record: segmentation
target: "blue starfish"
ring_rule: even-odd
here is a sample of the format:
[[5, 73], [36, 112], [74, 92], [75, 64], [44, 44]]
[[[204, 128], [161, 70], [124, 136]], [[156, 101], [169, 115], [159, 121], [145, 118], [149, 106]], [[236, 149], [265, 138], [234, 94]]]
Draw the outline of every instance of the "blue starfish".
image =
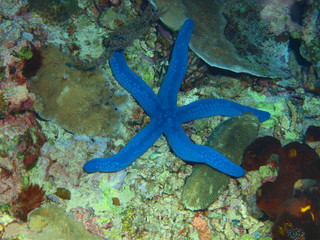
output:
[[193, 144], [182, 128], [181, 124], [190, 121], [215, 115], [223, 115], [232, 117], [245, 112], [252, 112], [258, 117], [259, 121], [264, 121], [271, 117], [269, 113], [235, 103], [231, 101], [220, 99], [206, 99], [196, 101], [184, 106], [177, 106], [177, 95], [187, 67], [188, 49], [189, 42], [193, 29], [193, 21], [189, 18], [183, 25], [177, 37], [173, 50], [172, 56], [168, 70], [157, 96], [147, 84], [129, 68], [121, 51], [115, 52], [110, 60], [110, 65], [114, 75], [117, 80], [135, 99], [149, 116], [151, 120], [140, 132], [136, 134], [122, 150], [114, 156], [103, 158], [95, 158], [85, 163], [84, 168], [85, 172], [112, 172], [121, 170], [127, 167], [151, 147], [156, 140], [164, 133], [170, 145], [177, 156], [186, 161], [202, 163], [206, 164], [222, 172], [235, 177], [242, 177], [245, 173], [243, 169], [218, 152], [207, 146]]

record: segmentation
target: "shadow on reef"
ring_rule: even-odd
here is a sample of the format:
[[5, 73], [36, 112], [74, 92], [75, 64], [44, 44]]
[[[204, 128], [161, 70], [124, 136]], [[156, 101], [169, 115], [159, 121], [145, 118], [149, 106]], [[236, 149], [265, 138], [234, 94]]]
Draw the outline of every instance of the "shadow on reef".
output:
[[[280, 142], [275, 138], [267, 136], [267, 137], [258, 138], [246, 148], [243, 159], [243, 167], [248, 171], [258, 170], [260, 166], [270, 163], [270, 159], [277, 157], [278, 175], [275, 181], [270, 181], [263, 183], [261, 187], [257, 190], [256, 197], [257, 206], [267, 214], [274, 222], [272, 229], [273, 240], [298, 239], [302, 239], [309, 240], [320, 239], [320, 159], [317, 153], [311, 147], [304, 143], [292, 142], [282, 147]], [[311, 130], [313, 135], [317, 135], [316, 131]]]

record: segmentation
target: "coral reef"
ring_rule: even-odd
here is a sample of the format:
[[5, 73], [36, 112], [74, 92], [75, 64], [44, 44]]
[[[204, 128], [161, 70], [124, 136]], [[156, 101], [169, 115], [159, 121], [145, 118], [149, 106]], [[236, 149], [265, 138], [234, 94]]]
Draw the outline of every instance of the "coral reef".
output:
[[[278, 154], [273, 154], [259, 170], [247, 172], [244, 178], [230, 179], [226, 188], [218, 194], [215, 202], [202, 212], [186, 209], [181, 200], [185, 180], [191, 173], [192, 167], [173, 154], [165, 138], [160, 137], [147, 152], [126, 169], [115, 173], [86, 174], [81, 167], [88, 159], [114, 155], [144, 126], [151, 121], [130, 95], [125, 96], [122, 88], [113, 77], [105, 55], [109, 44], [116, 49], [121, 42], [129, 66], [136, 73], [157, 93], [168, 66], [173, 43], [178, 31], [171, 32], [164, 24], [157, 21], [157, 17], [168, 17], [178, 25], [173, 29], [178, 30], [185, 19], [186, 9], [180, 8], [186, 0], [156, 1], [165, 4], [175, 4], [160, 7], [158, 13], [150, 8], [149, 0], [57, 0], [51, 1], [1, 0], [0, 5], [0, 238], [5, 240], [14, 239], [71, 239], [61, 231], [67, 232], [73, 217], [83, 232], [83, 228], [100, 237], [84, 234], [85, 238], [118, 240], [143, 239], [196, 239], [207, 236], [215, 240], [271, 240], [272, 231], [275, 238], [298, 239], [320, 239], [317, 235], [310, 235], [313, 228], [318, 235], [319, 208], [318, 181], [314, 179], [300, 179], [294, 183], [292, 196], [280, 205], [276, 222], [266, 218], [256, 205], [256, 190], [262, 183], [275, 181], [280, 167]], [[255, 55], [262, 53], [251, 42], [260, 41], [259, 31], [251, 33], [253, 27], [261, 26], [255, 21], [246, 32], [246, 37], [235, 31], [234, 37], [230, 34], [237, 26], [247, 27], [245, 20], [255, 20], [259, 11], [262, 22], [269, 24], [264, 31], [270, 31], [274, 41], [285, 45], [289, 37], [290, 65], [291, 78], [270, 79], [235, 73], [211, 67], [194, 54], [189, 54], [188, 67], [183, 84], [178, 93], [177, 106], [183, 106], [200, 99], [211, 98], [225, 99], [261, 109], [271, 113], [271, 118], [260, 125], [259, 136], [275, 136], [284, 146], [293, 141], [305, 142], [319, 154], [320, 150], [317, 134], [320, 118], [318, 37], [319, 33], [319, 1], [278, 0], [258, 1], [226, 1], [214, 0], [215, 3], [226, 3], [223, 9], [218, 9], [225, 19], [224, 31], [220, 30], [233, 44], [239, 44], [240, 39], [249, 44], [239, 45], [239, 54]], [[41, 96], [30, 92], [30, 83], [48, 66], [42, 55], [46, 48], [56, 46], [49, 57], [58, 61], [56, 65], [52, 64], [42, 76], [50, 88], [57, 90], [55, 85], [72, 87], [72, 91], [83, 87], [88, 91], [80, 91], [88, 99], [76, 98], [73, 106], [88, 108], [87, 101], [106, 100], [108, 109], [117, 108], [109, 113], [117, 130], [104, 138], [84, 139], [62, 128], [60, 123], [42, 119], [40, 114], [33, 114], [31, 109], [41, 109]], [[61, 218], [70, 217], [61, 225], [52, 225], [53, 215], [48, 216], [41, 210], [29, 214], [29, 221], [25, 222], [14, 216], [14, 209], [18, 214], [22, 206], [17, 199], [31, 184], [44, 199], [42, 206], [51, 204]], [[229, 118], [220, 116], [186, 122], [182, 127], [189, 138], [198, 145], [204, 145], [213, 128]], [[60, 74], [60, 65], [68, 74], [71, 69], [61, 63], [73, 63], [72, 59], [62, 56], [61, 51], [84, 62], [83, 68], [94, 67], [88, 72], [71, 73], [78, 79], [70, 79], [68, 75]], [[34, 198], [21, 197], [28, 207], [41, 199], [34, 194]], [[85, 115], [79, 115], [79, 123], [94, 114], [95, 107]], [[47, 225], [42, 227], [40, 232], [32, 231], [38, 220]], [[277, 52], [270, 56], [270, 62], [282, 61]], [[251, 149], [250, 158], [259, 153]], [[312, 125], [317, 128], [311, 127], [305, 137], [303, 133]], [[103, 124], [109, 124], [108, 115]], [[90, 76], [102, 76], [93, 80]], [[66, 114], [71, 108], [64, 108]], [[291, 156], [295, 152], [290, 148]], [[297, 167], [291, 166], [298, 173]], [[263, 149], [263, 145], [256, 146]]]
[[[88, 59], [74, 59], [68, 65], [81, 69], [86, 70], [91, 70], [102, 65], [106, 64], [114, 52], [118, 50], [123, 50], [132, 45], [134, 40], [140, 38], [144, 37], [149, 32], [152, 25], [159, 17], [159, 12], [155, 10], [151, 5], [145, 9], [140, 9], [140, 11], [134, 20], [125, 15], [119, 10], [116, 14], [112, 11], [102, 11], [99, 16], [97, 20], [97, 24], [101, 27], [106, 28], [110, 28], [113, 30], [108, 32], [108, 37], [102, 36], [102, 41], [103, 51], [99, 53], [99, 57]], [[121, 17], [122, 21], [118, 19]], [[113, 24], [115, 22], [118, 24]]]
[[55, 121], [66, 129], [80, 136], [93, 137], [108, 137], [118, 131], [121, 124], [120, 117], [121, 109], [121, 105], [125, 103], [127, 99], [126, 95], [116, 91], [110, 84], [106, 83], [105, 76], [99, 69], [92, 72], [86, 72], [66, 66], [66, 63], [69, 62], [69, 58], [62, 54], [57, 47], [51, 46], [42, 48], [41, 53], [43, 57], [43, 65], [39, 70], [36, 76], [29, 80], [30, 89], [36, 96], [34, 108], [44, 119]]
[[[277, 40], [277, 36], [268, 29], [270, 21], [260, 18], [261, 7], [257, 1], [247, 1], [243, 2], [235, 1], [228, 1], [224, 3], [218, 0], [208, 1], [177, 0], [175, 1], [152, 1], [157, 6], [169, 9], [162, 18], [165, 24], [175, 27], [181, 25], [185, 18], [187, 16], [195, 21], [195, 31], [190, 43], [190, 48], [207, 63], [212, 66], [237, 72], [243, 72], [259, 76], [276, 77], [284, 77], [289, 75], [289, 54], [288, 50], [289, 38], [282, 38], [282, 41]], [[275, 55], [279, 56], [276, 58], [272, 57]]]
[[[316, 152], [308, 145], [295, 142], [290, 143], [281, 148], [279, 141], [269, 139], [272, 137], [265, 137], [255, 141], [246, 149], [250, 154], [244, 154], [244, 162], [248, 161], [249, 163], [243, 166], [250, 166], [247, 170], [252, 169], [256, 169], [261, 165], [266, 164], [272, 153], [278, 155], [278, 160], [279, 170], [277, 179], [265, 182], [257, 191], [257, 206], [265, 212], [271, 219], [275, 220], [272, 230], [274, 240], [287, 239], [294, 239], [301, 237], [308, 239], [315, 239], [320, 237], [319, 224], [318, 218], [320, 218], [319, 211], [320, 207], [319, 203], [320, 163], [320, 159]], [[308, 190], [309, 184], [305, 183], [311, 180], [306, 181], [300, 179], [313, 179], [314, 186]], [[256, 167], [252, 168], [252, 162], [257, 159]], [[295, 191], [294, 186], [302, 186], [300, 190]]]
[[65, 22], [74, 14], [78, 13], [79, 11], [78, 5], [76, 0], [69, 0], [65, 1], [61, 0], [55, 0], [51, 1], [47, 0], [28, 0], [29, 7], [31, 12], [36, 14], [43, 18], [43, 21], [48, 24], [57, 25]]
[[34, 239], [68, 239], [72, 240], [83, 239], [94, 240], [103, 239], [102, 237], [96, 236], [85, 230], [85, 229], [81, 224], [77, 222], [69, 216], [66, 215], [63, 209], [50, 205], [37, 209], [31, 212], [28, 216], [28, 225], [31, 231], [32, 232], [26, 233], [26, 237]]
[[18, 117], [10, 116], [10, 115], [0, 121], [0, 127], [2, 131], [0, 131], [0, 153], [1, 157], [0, 168], [1, 169], [0, 176], [0, 193], [1, 191], [0, 201], [0, 205], [10, 202], [14, 200], [20, 192], [23, 186], [23, 182], [21, 181], [26, 175], [26, 171], [34, 166], [40, 154], [40, 149], [45, 142], [39, 124], [36, 122], [35, 115], [31, 113], [26, 113]]
[[320, 47], [319, 36], [320, 32], [319, 28], [320, 22], [319, 14], [318, 8], [319, 10], [320, 5], [319, 1], [304, 1], [303, 3], [304, 5], [301, 4], [300, 7], [303, 7], [304, 11], [301, 18], [302, 18], [300, 23], [302, 26], [295, 34], [299, 36], [302, 41], [301, 45], [299, 49], [300, 53], [303, 57], [305, 59], [309, 62], [316, 66], [319, 72], [320, 60]]
[[[259, 126], [257, 117], [251, 113], [244, 113], [219, 124], [208, 138], [206, 145], [215, 149], [226, 156], [236, 164], [241, 164], [241, 156], [245, 148], [258, 134]], [[187, 209], [196, 210], [205, 209], [213, 203], [226, 188], [230, 179], [230, 177], [204, 164], [197, 164], [193, 166], [192, 174], [187, 179], [182, 192], [182, 202]]]
[[84, 166], [84, 170], [89, 173], [96, 172], [114, 172], [119, 171], [129, 166], [149, 148], [150, 148], [159, 137], [164, 134], [173, 150], [180, 158], [186, 161], [196, 162], [209, 165], [209, 166], [234, 177], [242, 177], [244, 173], [243, 169], [223, 155], [215, 150], [209, 147], [193, 144], [181, 127], [183, 123], [197, 119], [218, 115], [233, 117], [245, 112], [251, 112], [255, 114], [259, 121], [264, 122], [271, 116], [268, 112], [256, 109], [223, 99], [202, 99], [180, 107], [176, 107], [177, 101], [177, 95], [187, 68], [188, 46], [194, 25], [192, 19], [187, 19], [180, 30], [173, 49], [173, 52], [169, 67], [159, 90], [158, 97], [145, 82], [128, 67], [123, 53], [120, 51], [115, 52], [110, 60], [110, 65], [114, 75], [119, 83], [131, 94], [143, 109], [151, 117], [151, 122], [144, 127], [139, 133], [135, 135], [119, 153], [110, 157], [90, 159]]

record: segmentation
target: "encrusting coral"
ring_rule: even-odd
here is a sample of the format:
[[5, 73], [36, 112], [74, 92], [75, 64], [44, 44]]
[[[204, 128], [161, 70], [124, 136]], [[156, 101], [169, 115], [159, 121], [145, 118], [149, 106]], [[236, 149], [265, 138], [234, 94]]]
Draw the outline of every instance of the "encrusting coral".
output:
[[65, 214], [64, 210], [58, 207], [52, 205], [48, 205], [34, 210], [28, 215], [28, 226], [32, 230], [25, 234], [25, 236], [35, 240], [39, 239], [61, 239], [76, 240], [80, 239], [95, 240], [102, 240], [103, 238], [92, 234], [85, 229], [81, 224]]
[[90, 72], [86, 72], [66, 66], [70, 59], [61, 53], [57, 47], [51, 45], [40, 50], [43, 57], [43, 65], [39, 70], [37, 74], [29, 80], [30, 89], [36, 96], [34, 108], [42, 118], [53, 121], [69, 131], [81, 136], [94, 137], [107, 137], [112, 135], [118, 130], [120, 123], [120, 113], [121, 105], [126, 102], [127, 96], [123, 94], [115, 92], [110, 84], [106, 83], [105, 76], [98, 70]]
[[[195, 24], [195, 30], [190, 42], [190, 48], [201, 58], [210, 65], [216, 67], [236, 72], [243, 72], [258, 76], [279, 77], [288, 76], [289, 50], [288, 52], [289, 38], [282, 38], [282, 42], [276, 39], [277, 36], [269, 30], [271, 22], [266, 19], [262, 19], [260, 16], [262, 8], [261, 3], [256, 1], [238, 1], [200, 0], [196, 1], [192, 0], [177, 0], [173, 1], [153, 0], [152, 3], [160, 8], [163, 7], [166, 11], [161, 19], [166, 25], [177, 27], [181, 26], [186, 16], [194, 20]], [[275, 54], [279, 58], [274, 58]]]

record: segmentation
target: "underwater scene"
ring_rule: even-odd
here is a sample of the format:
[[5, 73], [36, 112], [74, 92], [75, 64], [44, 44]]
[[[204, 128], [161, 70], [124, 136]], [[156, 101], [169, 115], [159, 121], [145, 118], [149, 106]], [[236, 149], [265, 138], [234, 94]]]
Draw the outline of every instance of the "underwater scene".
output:
[[8, 240], [202, 240], [320, 240], [320, 0], [52, 0], [1, 0], [0, 5], [0, 239]]

